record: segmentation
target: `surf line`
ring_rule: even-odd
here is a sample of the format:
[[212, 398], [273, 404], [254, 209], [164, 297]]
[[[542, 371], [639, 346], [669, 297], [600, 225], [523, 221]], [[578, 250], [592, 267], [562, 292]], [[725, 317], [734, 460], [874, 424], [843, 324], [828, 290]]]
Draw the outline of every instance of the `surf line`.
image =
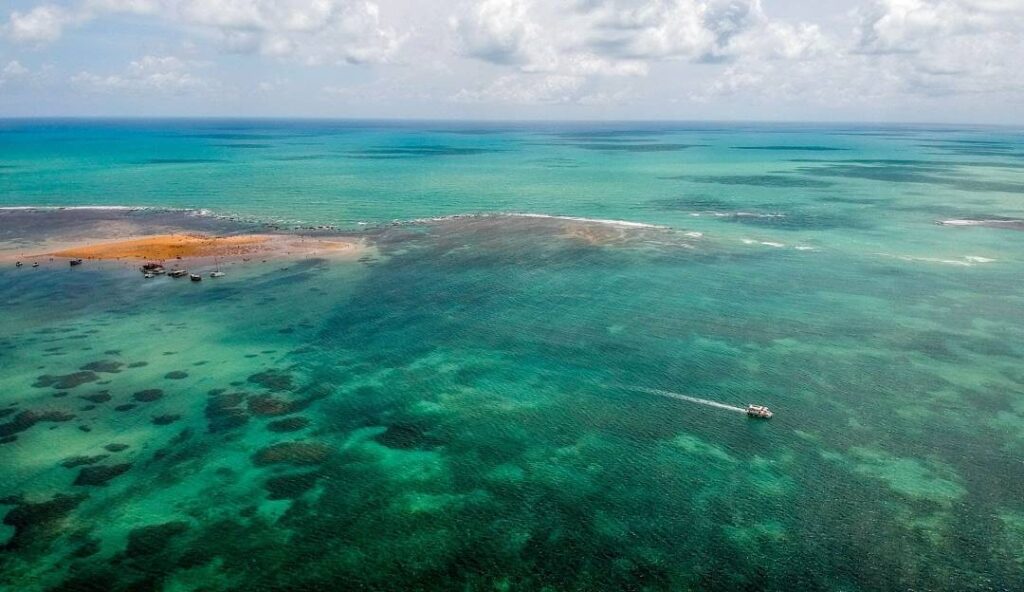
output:
[[747, 414], [747, 409], [710, 400], [690, 396], [665, 390], [642, 387], [626, 387], [628, 389], [689, 402], [722, 409]]

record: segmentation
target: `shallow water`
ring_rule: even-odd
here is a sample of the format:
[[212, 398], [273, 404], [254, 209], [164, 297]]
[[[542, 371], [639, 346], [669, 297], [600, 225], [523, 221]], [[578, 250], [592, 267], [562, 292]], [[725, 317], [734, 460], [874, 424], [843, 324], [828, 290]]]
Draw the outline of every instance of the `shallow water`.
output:
[[[0, 241], [9, 250], [124, 228], [244, 232], [272, 225], [358, 235], [378, 247], [378, 255], [351, 262], [312, 259], [231, 265], [218, 281], [144, 280], [126, 263], [0, 269], [0, 495], [6, 515], [0, 534], [0, 585], [15, 589], [522, 589], [1011, 590], [1024, 578], [1024, 374], [1019, 365], [1024, 349], [1024, 234], [1012, 224], [936, 225], [936, 221], [1024, 219], [1024, 139], [1016, 130], [730, 126], [512, 126], [209, 122], [7, 122], [0, 126], [0, 193], [4, 206], [135, 206], [129, 210], [0, 210]], [[776, 412], [771, 422], [659, 394], [668, 392], [730, 405], [767, 404]]]

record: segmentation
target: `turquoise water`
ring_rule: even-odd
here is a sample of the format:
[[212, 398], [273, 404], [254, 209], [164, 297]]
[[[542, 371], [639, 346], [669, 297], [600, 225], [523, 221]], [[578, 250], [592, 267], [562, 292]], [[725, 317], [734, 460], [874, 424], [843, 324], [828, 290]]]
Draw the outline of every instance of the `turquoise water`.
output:
[[[149, 228], [241, 232], [274, 224], [305, 233], [310, 225], [366, 240], [374, 251], [357, 262], [307, 258], [232, 265], [222, 282], [144, 281], [124, 263], [0, 269], [0, 513], [0, 586], [13, 590], [497, 589], [502, 590], [1014, 590], [1024, 579], [1024, 295], [1024, 133], [1008, 129], [699, 124], [506, 124], [190, 121], [6, 122], [0, 128], [0, 242], [11, 253], [62, 240]], [[768, 422], [655, 392], [684, 394], [729, 405], [768, 404], [777, 414]], [[15, 209], [89, 205], [136, 209]]]

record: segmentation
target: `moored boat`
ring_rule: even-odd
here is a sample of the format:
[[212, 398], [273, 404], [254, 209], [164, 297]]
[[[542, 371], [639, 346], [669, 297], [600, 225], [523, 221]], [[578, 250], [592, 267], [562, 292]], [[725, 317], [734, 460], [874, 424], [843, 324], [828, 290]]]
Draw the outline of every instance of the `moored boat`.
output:
[[167, 273], [168, 277], [179, 278], [189, 275], [188, 274], [187, 270], [181, 269], [176, 269]]
[[193, 282], [198, 282], [202, 280], [201, 276], [197, 274], [190, 274], [190, 280]]

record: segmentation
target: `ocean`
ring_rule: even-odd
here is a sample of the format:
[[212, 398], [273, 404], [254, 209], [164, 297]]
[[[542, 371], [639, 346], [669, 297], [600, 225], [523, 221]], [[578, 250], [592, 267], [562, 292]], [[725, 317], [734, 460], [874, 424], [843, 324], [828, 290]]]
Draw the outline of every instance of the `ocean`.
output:
[[[16, 258], [70, 241], [170, 229], [227, 235], [270, 229], [300, 235], [354, 237], [371, 247], [358, 261], [306, 256], [232, 263], [217, 281], [144, 280], [132, 263], [44, 261], [40, 268], [0, 266], [0, 590], [1016, 590], [1024, 574], [1024, 131], [999, 127], [724, 123], [533, 123], [220, 120], [1, 120], [0, 125], [0, 252]], [[755, 420], [728, 408], [769, 405], [773, 419]]]

